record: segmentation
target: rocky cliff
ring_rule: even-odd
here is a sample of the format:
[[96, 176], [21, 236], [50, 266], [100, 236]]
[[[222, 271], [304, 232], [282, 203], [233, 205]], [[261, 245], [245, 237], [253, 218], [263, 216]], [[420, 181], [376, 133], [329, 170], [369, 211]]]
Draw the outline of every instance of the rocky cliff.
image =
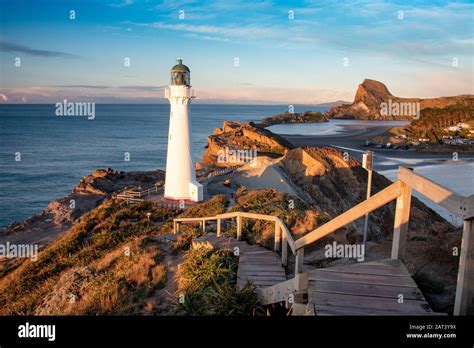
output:
[[137, 188], [146, 189], [155, 185], [162, 186], [164, 181], [164, 171], [159, 170], [144, 172], [119, 172], [109, 168], [95, 170], [91, 175], [83, 177], [70, 194], [50, 202], [48, 206], [40, 213], [21, 222], [13, 222], [6, 228], [0, 228], [0, 244], [8, 240], [12, 243], [37, 243], [42, 247], [59, 237], [82, 216], [96, 207], [104, 201], [112, 197], [112, 194], [127, 188]]
[[424, 99], [420, 98], [403, 98], [392, 95], [386, 86], [381, 82], [369, 79], [365, 79], [358, 87], [352, 104], [348, 104], [334, 107], [325, 113], [325, 117], [334, 118], [365, 119], [386, 120], [413, 120], [412, 116], [403, 114], [395, 115], [391, 113], [383, 115], [381, 103], [419, 103], [420, 111], [429, 108], [444, 108], [453, 105], [467, 105], [474, 96], [472, 95], [462, 95], [449, 97], [429, 98]]
[[[242, 158], [252, 153], [242, 151], [256, 151], [258, 155], [278, 156], [283, 154], [293, 146], [290, 143], [281, 137], [253, 123], [244, 123], [225, 121], [222, 128], [216, 128], [213, 133], [208, 138], [208, 144], [200, 165], [197, 167], [212, 166], [219, 166], [224, 167], [237, 165], [243, 163]], [[239, 157], [239, 153], [244, 155]]]

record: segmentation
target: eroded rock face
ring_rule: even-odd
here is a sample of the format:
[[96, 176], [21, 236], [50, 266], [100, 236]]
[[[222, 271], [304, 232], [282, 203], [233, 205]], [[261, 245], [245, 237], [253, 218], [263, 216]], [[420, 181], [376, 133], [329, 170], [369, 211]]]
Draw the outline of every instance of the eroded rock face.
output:
[[153, 187], [155, 184], [162, 185], [165, 176], [164, 171], [158, 170], [142, 172], [118, 172], [110, 168], [105, 169], [100, 169], [96, 170], [90, 175], [82, 178], [78, 185], [73, 189], [73, 193], [91, 193], [106, 196], [126, 188], [134, 188], [145, 189]]
[[382, 120], [411, 120], [414, 118], [409, 115], [388, 115], [381, 113], [381, 103], [395, 102], [400, 103], [419, 103], [420, 110], [428, 108], [444, 108], [451, 105], [466, 103], [467, 99], [472, 99], [473, 95], [462, 95], [449, 97], [429, 98], [425, 99], [417, 98], [403, 98], [392, 95], [386, 86], [381, 82], [369, 79], [365, 79], [358, 87], [352, 104], [348, 104], [334, 107], [324, 114], [327, 118], [371, 119]]
[[[312, 202], [320, 211], [327, 212], [331, 217], [335, 217], [351, 208], [366, 199], [367, 179], [367, 172], [363, 169], [358, 161], [349, 156], [345, 158], [343, 152], [332, 148], [318, 148], [308, 147], [303, 149], [299, 148], [290, 150], [280, 161], [282, 168], [297, 187], [308, 193], [314, 201]], [[437, 214], [413, 197], [410, 225], [410, 230], [425, 234], [444, 232], [450, 230], [450, 225]], [[378, 209], [371, 214], [370, 234], [375, 241], [379, 241], [391, 236], [393, 232], [394, 206], [393, 202]], [[390, 180], [373, 171], [372, 195], [385, 188], [391, 184]], [[354, 223], [353, 227], [357, 230], [362, 231], [363, 219]]]
[[[217, 166], [224, 167], [238, 165], [246, 162], [241, 160], [244, 155], [249, 153], [244, 151], [256, 151], [259, 154], [264, 154], [273, 157], [282, 155], [292, 148], [291, 144], [279, 136], [268, 131], [267, 130], [252, 123], [244, 123], [225, 121], [222, 128], [216, 128], [213, 135], [208, 137], [208, 146], [202, 158], [201, 166]], [[235, 154], [231, 151], [236, 151], [235, 157], [231, 157]], [[251, 155], [256, 154], [252, 152]]]

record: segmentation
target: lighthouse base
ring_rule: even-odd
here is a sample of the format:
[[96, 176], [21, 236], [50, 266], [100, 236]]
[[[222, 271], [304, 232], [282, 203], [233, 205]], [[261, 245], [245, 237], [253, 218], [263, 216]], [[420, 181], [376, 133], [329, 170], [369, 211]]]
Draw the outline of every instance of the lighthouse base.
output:
[[170, 192], [166, 190], [166, 181], [165, 184], [165, 195], [164, 197], [169, 200], [177, 201], [181, 201], [198, 202], [202, 201], [203, 199], [204, 194], [203, 185], [196, 181], [193, 181], [188, 183], [188, 190], [189, 194], [186, 196], [182, 195], [184, 196], [170, 194]]

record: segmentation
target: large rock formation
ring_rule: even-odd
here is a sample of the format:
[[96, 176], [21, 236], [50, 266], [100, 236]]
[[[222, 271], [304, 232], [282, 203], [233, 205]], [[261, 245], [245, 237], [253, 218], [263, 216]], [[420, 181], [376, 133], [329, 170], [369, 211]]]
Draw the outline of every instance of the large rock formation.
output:
[[200, 166], [219, 166], [223, 167], [232, 166], [244, 163], [239, 153], [249, 155], [248, 151], [256, 151], [258, 154], [271, 156], [272, 157], [282, 155], [288, 150], [292, 148], [291, 144], [281, 137], [253, 123], [244, 123], [225, 121], [222, 128], [215, 128], [213, 135], [208, 136], [208, 144]]
[[472, 101], [473, 95], [462, 95], [449, 97], [429, 98], [425, 99], [417, 98], [402, 98], [392, 95], [386, 86], [381, 82], [369, 79], [365, 79], [358, 87], [352, 104], [348, 104], [331, 108], [325, 115], [330, 118], [368, 119], [385, 120], [411, 120], [414, 118], [409, 115], [383, 115], [381, 104], [390, 102], [405, 103], [419, 103], [420, 111], [429, 108], [444, 108], [448, 106], [459, 104], [466, 105]]

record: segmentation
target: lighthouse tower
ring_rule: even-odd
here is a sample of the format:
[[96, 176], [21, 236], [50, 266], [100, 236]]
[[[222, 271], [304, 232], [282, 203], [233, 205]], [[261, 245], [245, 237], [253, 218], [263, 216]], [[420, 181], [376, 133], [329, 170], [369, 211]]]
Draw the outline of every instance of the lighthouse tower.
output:
[[190, 133], [189, 106], [191, 100], [194, 96], [190, 84], [190, 71], [188, 67], [182, 64], [182, 60], [178, 59], [176, 64], [171, 70], [171, 85], [165, 89], [165, 97], [170, 101], [170, 115], [168, 141], [166, 169], [165, 188], [164, 194], [165, 198], [169, 200], [199, 201], [203, 200], [203, 188], [201, 184], [196, 181], [195, 171], [192, 157], [193, 155]]

